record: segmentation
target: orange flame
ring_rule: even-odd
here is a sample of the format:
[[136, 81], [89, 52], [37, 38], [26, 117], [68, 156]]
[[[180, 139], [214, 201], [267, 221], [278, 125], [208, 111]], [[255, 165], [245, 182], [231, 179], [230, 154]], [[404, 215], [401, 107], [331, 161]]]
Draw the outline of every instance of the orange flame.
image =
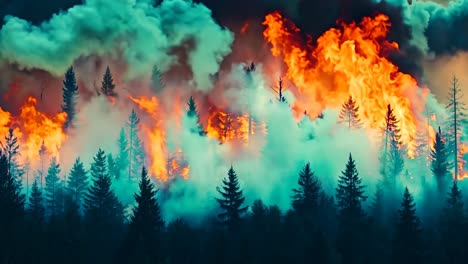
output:
[[162, 126], [161, 122], [162, 116], [158, 116], [159, 108], [159, 102], [157, 98], [153, 96], [154, 97], [148, 98], [144, 97], [136, 98], [130, 96], [130, 99], [137, 104], [140, 109], [148, 113], [154, 122], [154, 124], [152, 127], [142, 122], [142, 129], [147, 133], [149, 142], [145, 146], [150, 157], [151, 161], [149, 168], [149, 172], [159, 179], [163, 181], [167, 181], [168, 179], [166, 167], [166, 159], [165, 155], [166, 151], [166, 143], [165, 132]]
[[21, 107], [19, 119], [15, 120], [19, 127], [22, 134], [22, 141], [23, 155], [25, 155], [28, 160], [33, 161], [38, 160], [38, 154], [43, 142], [49, 154], [55, 157], [59, 160], [59, 151], [63, 143], [67, 138], [67, 137], [63, 130], [63, 126], [66, 120], [66, 113], [62, 112], [55, 115], [56, 116], [49, 117], [36, 109], [37, 99], [29, 97], [24, 105]]
[[295, 84], [300, 95], [292, 108], [305, 110], [313, 116], [317, 116], [327, 107], [339, 107], [351, 94], [360, 107], [359, 115], [364, 126], [368, 128], [383, 128], [385, 124], [386, 107], [390, 103], [399, 122], [402, 140], [408, 147], [408, 153], [410, 157], [414, 156], [417, 121], [415, 117], [422, 106], [421, 96], [417, 97], [417, 82], [410, 75], [399, 72], [397, 67], [382, 55], [389, 51], [398, 50], [398, 43], [385, 41], [390, 24], [387, 16], [380, 14], [373, 18], [365, 17], [359, 25], [353, 23], [348, 25], [341, 22], [342, 29], [331, 29], [324, 33], [318, 40], [315, 49], [309, 42], [304, 45], [298, 38], [300, 30], [291, 22], [276, 12], [266, 16], [264, 23], [266, 27], [264, 34], [265, 39], [271, 44], [271, 51], [274, 56], [282, 56], [283, 60], [287, 67], [286, 77]]
[[5, 111], [0, 107], [0, 135], [5, 135], [8, 133], [10, 121], [11, 121], [11, 116], [9, 112]]
[[458, 163], [459, 169], [459, 179], [463, 179], [468, 178], [468, 171], [465, 170], [466, 162], [466, 161], [464, 158], [464, 157], [468, 152], [468, 145], [467, 145], [463, 143], [460, 148], [460, 153], [461, 157], [459, 165]]

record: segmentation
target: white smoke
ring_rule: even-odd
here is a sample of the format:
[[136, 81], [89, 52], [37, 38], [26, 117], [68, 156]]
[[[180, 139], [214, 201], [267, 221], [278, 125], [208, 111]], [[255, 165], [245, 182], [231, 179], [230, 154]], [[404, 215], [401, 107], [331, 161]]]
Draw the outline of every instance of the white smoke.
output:
[[210, 10], [203, 5], [183, 0], [166, 0], [156, 7], [151, 6], [152, 1], [124, 0], [87, 0], [84, 4], [75, 6], [66, 11], [55, 15], [48, 21], [36, 26], [20, 18], [8, 16], [0, 32], [0, 63], [13, 64], [21, 68], [39, 68], [60, 76], [78, 59], [92, 55], [107, 56], [123, 59], [128, 65], [127, 77], [131, 79], [151, 72], [153, 65], [157, 64], [162, 71], [180, 63], [175, 55], [171, 55], [172, 50], [188, 41], [194, 41], [193, 47], [188, 49], [188, 62], [193, 73], [195, 83], [199, 89], [211, 89], [210, 76], [218, 71], [220, 61], [231, 51], [230, 46], [234, 38], [231, 32], [221, 27], [212, 19]]

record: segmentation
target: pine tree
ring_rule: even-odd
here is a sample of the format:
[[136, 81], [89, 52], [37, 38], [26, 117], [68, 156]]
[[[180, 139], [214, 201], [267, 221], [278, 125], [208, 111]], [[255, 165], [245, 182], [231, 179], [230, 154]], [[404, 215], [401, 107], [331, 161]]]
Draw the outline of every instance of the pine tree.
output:
[[406, 187], [403, 196], [401, 207], [398, 211], [399, 217], [394, 238], [393, 253], [393, 259], [394, 263], [408, 264], [423, 263], [422, 258], [422, 246], [420, 221], [416, 214], [415, 204], [412, 196]]
[[157, 66], [155, 65], [153, 68], [151, 78], [151, 86], [154, 92], [157, 93], [158, 93], [163, 90], [165, 86], [162, 78], [161, 73]]
[[192, 96], [191, 96], [187, 104], [188, 106], [187, 112], [187, 116], [191, 118], [196, 118], [197, 128], [197, 130], [192, 130], [193, 133], [199, 133], [200, 136], [206, 135], [206, 131], [204, 131], [203, 127], [200, 121], [200, 117], [198, 112], [197, 107], [194, 100]]
[[45, 180], [46, 181], [45, 192], [46, 202], [47, 208], [49, 212], [52, 216], [56, 216], [61, 212], [60, 210], [64, 202], [60, 200], [61, 193], [61, 181], [59, 175], [61, 171], [60, 166], [57, 162], [55, 156], [51, 161]]
[[465, 252], [465, 246], [467, 239], [465, 234], [467, 227], [466, 217], [464, 211], [464, 205], [462, 193], [458, 186], [456, 181], [454, 181], [447, 198], [445, 207], [441, 216], [441, 227], [442, 243], [444, 247], [446, 259], [446, 263], [462, 263], [467, 255]]
[[237, 228], [241, 220], [241, 216], [247, 211], [248, 207], [242, 207], [245, 199], [243, 196], [243, 192], [240, 188], [237, 175], [232, 166], [231, 166], [228, 172], [228, 177], [222, 180], [223, 185], [220, 189], [218, 186], [217, 190], [222, 197], [223, 198], [215, 198], [219, 204], [222, 211], [218, 216], [222, 221], [231, 231]]
[[101, 91], [105, 96], [114, 97], [118, 95], [114, 92], [115, 86], [113, 78], [109, 68], [109, 66], [107, 66], [105, 73], [103, 77]]
[[144, 156], [144, 152], [141, 141], [138, 134], [140, 130], [140, 119], [137, 115], [135, 111], [132, 109], [127, 125], [129, 133], [129, 148], [128, 146], [129, 167], [128, 176], [130, 180], [135, 176], [143, 165]]
[[79, 157], [75, 161], [69, 175], [67, 185], [68, 191], [76, 204], [80, 207], [84, 196], [88, 186], [88, 180], [87, 173], [82, 162]]
[[286, 99], [283, 94], [284, 90], [283, 83], [283, 81], [281, 77], [279, 78], [278, 89], [278, 101], [281, 103], [285, 103], [286, 101]]
[[436, 179], [438, 188], [440, 194], [444, 193], [447, 189], [448, 181], [450, 178], [449, 171], [449, 167], [448, 156], [446, 151], [445, 142], [442, 136], [441, 130], [439, 126], [439, 130], [436, 134], [436, 138], [433, 144], [433, 149], [431, 152], [431, 170], [433, 174]]
[[447, 108], [449, 113], [449, 131], [448, 135], [449, 147], [449, 153], [454, 156], [452, 160], [454, 168], [454, 179], [458, 180], [459, 173], [459, 169], [458, 165], [462, 163], [462, 159], [460, 151], [461, 138], [463, 131], [463, 125], [467, 122], [466, 115], [465, 110], [466, 112], [465, 104], [462, 100], [464, 94], [459, 86], [458, 79], [454, 76], [452, 80], [452, 85], [449, 92]]
[[31, 222], [40, 225], [44, 223], [44, 219], [45, 209], [43, 203], [43, 199], [41, 190], [39, 188], [37, 179], [35, 179], [33, 183], [31, 191], [31, 195], [29, 198], [29, 205], [28, 212], [31, 219]]
[[341, 122], [347, 125], [349, 129], [356, 129], [360, 128], [361, 124], [359, 123], [361, 122], [359, 116], [358, 111], [359, 113], [359, 107], [353, 99], [352, 96], [349, 96], [348, 100], [342, 104], [342, 107], [339, 116], [340, 123]]
[[118, 244], [120, 239], [120, 232], [115, 231], [123, 229], [123, 219], [124, 209], [111, 187], [112, 182], [107, 170], [106, 155], [104, 151], [99, 149], [92, 162], [90, 172], [92, 183], [88, 188], [88, 192], [84, 195], [84, 225], [87, 236], [88, 253], [95, 263], [101, 263], [110, 261], [110, 255]]
[[129, 150], [128, 143], [124, 128], [121, 128], [119, 136], [118, 143], [119, 153], [116, 161], [118, 168], [119, 166], [118, 174], [116, 174], [116, 179], [119, 179], [121, 175], [127, 172], [127, 168], [129, 164]]
[[366, 229], [366, 216], [364, 211], [362, 208], [362, 203], [368, 198], [364, 194], [364, 187], [361, 182], [362, 181], [357, 171], [355, 162], [350, 154], [345, 170], [342, 173], [338, 180], [338, 186], [336, 190], [336, 195], [338, 210], [338, 227], [337, 248], [345, 262], [350, 263], [362, 263], [366, 256], [363, 252], [365, 247], [367, 230]]
[[21, 187], [21, 177], [23, 176], [24, 172], [24, 171], [19, 164], [16, 157], [20, 156], [19, 146], [17, 137], [14, 134], [14, 130], [10, 127], [8, 133], [5, 137], [5, 144], [1, 143], [1, 147], [4, 154], [6, 155], [8, 162], [9, 173], [11, 173], [13, 177], [17, 180]]
[[76, 115], [76, 99], [78, 88], [73, 67], [70, 67], [65, 74], [65, 78], [63, 82], [62, 94], [63, 100], [62, 106], [62, 111], [67, 114], [66, 122], [64, 124], [64, 129], [72, 125]]
[[309, 162], [304, 167], [300, 172], [298, 182], [299, 188], [293, 190], [294, 195], [292, 197], [292, 206], [297, 213], [308, 223], [316, 218], [321, 191], [321, 185], [319, 181], [312, 171]]
[[385, 139], [384, 146], [384, 151], [382, 159], [382, 167], [381, 171], [384, 177], [384, 183], [386, 187], [391, 188], [395, 190], [396, 179], [400, 175], [404, 168], [404, 161], [402, 152], [402, 148], [400, 130], [398, 126], [399, 121], [394, 114], [392, 109], [390, 105], [387, 105], [387, 111], [385, 121], [386, 126], [384, 132]]
[[101, 226], [109, 223], [115, 225], [121, 224], [123, 220], [123, 207], [122, 205], [111, 188], [111, 180], [107, 172], [106, 156], [103, 150], [99, 149], [93, 160], [90, 170], [93, 182], [91, 186], [89, 186], [88, 191], [84, 197], [84, 201], [85, 215], [89, 223], [95, 224]]
[[16, 263], [15, 258], [16, 253], [19, 248], [19, 244], [18, 240], [22, 224], [24, 213], [24, 209], [25, 197], [21, 192], [16, 180], [9, 172], [8, 160], [6, 155], [0, 152], [0, 210], [2, 217], [0, 217], [0, 263]]
[[156, 263], [161, 259], [160, 240], [164, 225], [161, 215], [159, 204], [156, 197], [157, 191], [148, 176], [146, 168], [143, 166], [139, 187], [139, 193], [135, 194], [136, 206], [133, 210], [129, 225], [129, 232], [127, 240], [127, 245], [134, 249], [138, 248], [138, 252], [142, 252], [137, 256], [132, 256], [131, 260], [147, 260]]

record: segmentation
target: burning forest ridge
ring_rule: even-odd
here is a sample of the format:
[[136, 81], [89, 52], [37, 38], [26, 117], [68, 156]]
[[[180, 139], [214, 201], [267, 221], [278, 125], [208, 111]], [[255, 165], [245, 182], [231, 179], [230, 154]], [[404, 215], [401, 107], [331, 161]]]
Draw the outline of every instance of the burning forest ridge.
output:
[[[52, 159], [61, 164], [64, 178], [78, 156], [88, 164], [99, 147], [105, 150], [110, 174], [125, 186], [124, 179], [135, 182], [144, 164], [151, 175], [173, 195], [186, 194], [186, 200], [176, 202], [183, 204], [194, 198], [205, 201], [205, 192], [211, 192], [232, 163], [247, 186], [247, 194], [254, 193], [285, 207], [289, 206], [288, 195], [283, 198], [273, 197], [273, 191], [284, 193], [296, 182], [295, 173], [308, 160], [329, 189], [342, 168], [341, 163], [351, 151], [361, 165], [360, 171], [369, 186], [383, 181], [389, 184], [408, 185], [419, 191], [423, 182], [436, 184], [431, 171], [431, 164], [437, 136], [447, 143], [450, 160], [456, 161], [451, 171], [452, 177], [462, 180], [468, 176], [466, 161], [468, 152], [467, 127], [462, 119], [453, 120], [454, 115], [462, 115], [462, 108], [454, 106], [454, 100], [458, 103], [467, 84], [454, 78], [445, 80], [451, 91], [449, 101], [435, 97], [421, 79], [401, 71], [390, 59], [391, 54], [399, 53], [399, 43], [389, 40], [388, 35], [392, 28], [388, 15], [380, 13], [351, 23], [341, 21], [320, 36], [309, 36], [279, 11], [267, 14], [257, 28], [252, 21], [242, 23], [235, 33], [216, 24], [206, 6], [185, 1], [165, 1], [145, 12], [145, 0], [126, 8], [133, 11], [121, 16], [136, 25], [104, 25], [96, 31], [78, 15], [86, 11], [90, 17], [96, 12], [114, 14], [109, 6], [94, 6], [94, 0], [82, 6], [76, 6], [35, 27], [18, 18], [8, 18], [0, 33], [5, 52], [1, 52], [3, 96], [0, 112], [0, 131], [5, 146], [13, 138], [17, 138], [20, 154], [16, 159], [17, 166], [26, 172], [24, 184], [44, 175]], [[30, 47], [20, 45], [11, 37], [43, 40]], [[256, 178], [268, 173], [271, 168], [276, 172], [266, 176], [272, 186], [261, 187]], [[75, 26], [68, 35], [61, 35], [59, 23]], [[249, 50], [249, 41], [256, 42], [260, 36], [263, 42], [259, 50]], [[173, 21], [169, 14], [178, 12], [181, 19]], [[236, 58], [235, 54], [254, 54], [249, 58]], [[48, 46], [48, 37], [57, 44]], [[93, 40], [93, 33], [104, 35]], [[104, 33], [114, 28], [113, 34]], [[197, 25], [189, 25], [197, 19]]]

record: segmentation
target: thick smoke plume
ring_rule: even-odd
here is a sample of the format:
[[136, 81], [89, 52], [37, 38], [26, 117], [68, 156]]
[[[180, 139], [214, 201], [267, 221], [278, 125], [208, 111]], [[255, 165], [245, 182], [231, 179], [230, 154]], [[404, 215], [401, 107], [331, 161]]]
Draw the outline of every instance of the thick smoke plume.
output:
[[122, 59], [128, 66], [127, 77], [131, 79], [146, 74], [156, 63], [162, 71], [180, 63], [172, 50], [188, 41], [194, 41], [192, 49], [188, 50], [188, 62], [192, 70], [195, 82], [201, 90], [211, 87], [210, 76], [218, 71], [220, 62], [224, 55], [230, 52], [230, 45], [233, 39], [232, 34], [215, 23], [211, 17], [211, 11], [202, 5], [180, 0], [167, 0], [154, 8], [149, 1], [128, 1], [88, 0], [82, 5], [75, 6], [66, 11], [53, 16], [50, 20], [36, 26], [25, 20], [15, 17], [8, 16], [0, 32], [0, 63], [15, 64], [20, 68], [45, 70], [56, 75], [62, 75], [73, 62], [80, 58], [95, 55]]

